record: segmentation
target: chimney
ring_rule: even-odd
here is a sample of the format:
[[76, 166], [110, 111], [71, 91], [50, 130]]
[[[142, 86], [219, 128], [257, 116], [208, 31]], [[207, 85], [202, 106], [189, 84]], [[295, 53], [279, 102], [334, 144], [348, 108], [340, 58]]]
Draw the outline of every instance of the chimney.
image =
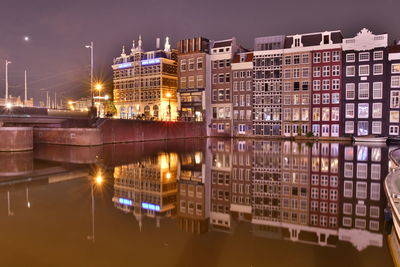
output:
[[156, 38], [156, 50], [159, 50], [160, 48], [160, 38]]

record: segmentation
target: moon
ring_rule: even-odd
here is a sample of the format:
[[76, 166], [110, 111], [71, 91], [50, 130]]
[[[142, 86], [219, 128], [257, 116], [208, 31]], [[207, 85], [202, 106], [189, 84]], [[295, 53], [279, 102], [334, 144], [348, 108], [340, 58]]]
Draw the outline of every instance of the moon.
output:
[[24, 41], [29, 41], [30, 40], [29, 36], [24, 36]]

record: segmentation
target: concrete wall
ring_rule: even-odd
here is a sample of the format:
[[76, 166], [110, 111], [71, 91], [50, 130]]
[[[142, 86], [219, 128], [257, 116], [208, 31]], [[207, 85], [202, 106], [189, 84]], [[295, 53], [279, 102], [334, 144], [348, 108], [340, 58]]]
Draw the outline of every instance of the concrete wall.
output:
[[71, 145], [84, 146], [90, 146], [99, 145], [103, 144], [102, 135], [100, 129], [92, 128], [35, 128], [34, 131], [34, 138], [33, 136], [34, 143], [49, 144]]
[[33, 149], [33, 129], [30, 127], [0, 127], [0, 151], [24, 151]]
[[196, 122], [169, 122], [151, 121], [129, 120], [116, 120], [110, 119], [105, 121], [100, 125], [103, 135], [103, 143], [117, 143], [141, 141], [164, 140], [169, 139], [192, 138], [206, 137], [206, 131], [204, 123]]

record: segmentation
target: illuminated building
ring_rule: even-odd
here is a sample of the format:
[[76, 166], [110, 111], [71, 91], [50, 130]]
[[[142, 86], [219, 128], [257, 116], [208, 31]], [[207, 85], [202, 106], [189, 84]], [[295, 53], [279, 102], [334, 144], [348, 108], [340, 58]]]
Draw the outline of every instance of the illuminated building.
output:
[[254, 114], [253, 121], [254, 135], [259, 136], [280, 136], [282, 132], [282, 60], [285, 36], [272, 36], [255, 38], [254, 45], [254, 50], [253, 66], [254, 77], [253, 106]]
[[163, 153], [154, 157], [150, 157], [142, 161], [121, 166], [115, 167], [114, 172], [114, 196], [112, 200], [117, 208], [123, 211], [133, 213], [141, 226], [143, 216], [152, 217], [157, 219], [157, 226], [159, 226], [159, 218], [163, 216], [170, 216], [174, 215], [176, 211], [177, 191], [177, 182], [176, 180], [178, 168], [178, 158], [177, 154], [171, 153]]
[[386, 84], [390, 91], [387, 95], [391, 98], [385, 100], [390, 100], [383, 104], [388, 108], [389, 112], [386, 116], [390, 116], [387, 120], [388, 123], [385, 132], [388, 132], [388, 136], [398, 136], [400, 133], [399, 126], [400, 128], [400, 42], [399, 44], [388, 47], [388, 64], [386, 69], [387, 77]]
[[211, 89], [211, 118], [207, 117], [207, 123], [208, 135], [213, 136], [232, 136], [232, 111], [231, 68], [231, 64], [234, 54], [245, 51], [237, 42], [235, 37], [231, 39], [218, 41], [214, 41], [211, 46], [211, 72], [212, 76]]
[[232, 71], [232, 82], [233, 116], [233, 136], [251, 136], [253, 133], [252, 121], [253, 103], [253, 52], [244, 52], [242, 53], [237, 53], [234, 57], [231, 65]]
[[181, 40], [178, 43], [178, 71], [179, 75], [178, 94], [178, 101], [179, 119], [186, 121], [203, 121], [206, 117], [206, 106], [207, 100], [210, 96], [211, 69], [210, 56], [210, 42], [208, 39], [201, 37], [196, 38]]
[[144, 52], [142, 48], [142, 41], [140, 37], [136, 48], [133, 40], [131, 54], [126, 54], [124, 47], [120, 56], [114, 59], [112, 67], [113, 71], [114, 95], [114, 101], [117, 111], [117, 116], [124, 119], [141, 118], [159, 120], [176, 120], [177, 116], [177, 54], [175, 50], [171, 50], [168, 37], [167, 37], [163, 51], [159, 47], [159, 39], [157, 39], [157, 47], [155, 51]]
[[387, 114], [387, 101], [390, 97], [389, 90], [386, 90], [385, 77], [387, 71], [385, 70], [387, 54], [386, 48], [388, 44], [388, 34], [374, 35], [368, 30], [364, 28], [355, 37], [343, 39], [343, 68], [342, 72], [343, 82], [342, 98], [345, 102], [342, 106], [343, 114], [341, 122], [344, 130], [343, 136], [358, 136], [376, 135], [378, 136], [387, 135], [386, 119], [388, 118], [382, 114]]
[[[283, 136], [290, 136], [305, 135], [312, 132], [311, 121], [312, 114], [311, 111], [312, 104], [311, 99], [311, 86], [313, 79], [312, 67], [314, 62], [312, 56], [322, 52], [317, 52], [313, 54], [313, 51], [318, 51], [335, 49], [340, 48], [340, 44], [342, 40], [342, 36], [340, 31], [300, 34], [285, 37], [285, 44], [283, 64], [283, 104], [284, 108], [283, 115]], [[330, 60], [322, 67], [325, 71], [322, 75], [326, 86], [322, 91], [326, 90], [326, 102], [323, 104], [329, 104], [328, 98], [331, 94], [330, 87], [331, 80]], [[329, 114], [325, 114], [326, 125], [330, 121]], [[320, 81], [318, 79], [313, 80]], [[339, 127], [334, 128], [335, 130]], [[319, 94], [314, 95], [319, 96]]]

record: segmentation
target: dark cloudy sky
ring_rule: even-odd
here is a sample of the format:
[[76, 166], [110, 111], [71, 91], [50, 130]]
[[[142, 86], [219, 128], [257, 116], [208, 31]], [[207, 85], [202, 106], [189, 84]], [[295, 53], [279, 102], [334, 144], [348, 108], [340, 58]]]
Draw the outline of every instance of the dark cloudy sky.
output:
[[[119, 54], [123, 43], [130, 49], [131, 40], [142, 34], [145, 49], [153, 49], [155, 45], [155, 38], [169, 36], [174, 47], [180, 38], [202, 36], [215, 40], [236, 36], [245, 47], [252, 48], [254, 37], [271, 35], [304, 33], [328, 30], [342, 30], [345, 37], [352, 37], [364, 26], [376, 33], [389, 33], [391, 40], [400, 38], [400, 0], [248, 0], [244, 1], [230, 0], [99, 0], [0, 0], [0, 96], [4, 97], [5, 58], [13, 62], [9, 67], [10, 94], [19, 95], [23, 90], [23, 70], [28, 69], [30, 95], [38, 99], [45, 95], [39, 89], [44, 88], [68, 97], [84, 96], [88, 92], [89, 50], [83, 46], [93, 40], [95, 44], [95, 66], [97, 75], [110, 79], [110, 67], [113, 57]], [[23, 36], [30, 36], [30, 42], [23, 42]]]

